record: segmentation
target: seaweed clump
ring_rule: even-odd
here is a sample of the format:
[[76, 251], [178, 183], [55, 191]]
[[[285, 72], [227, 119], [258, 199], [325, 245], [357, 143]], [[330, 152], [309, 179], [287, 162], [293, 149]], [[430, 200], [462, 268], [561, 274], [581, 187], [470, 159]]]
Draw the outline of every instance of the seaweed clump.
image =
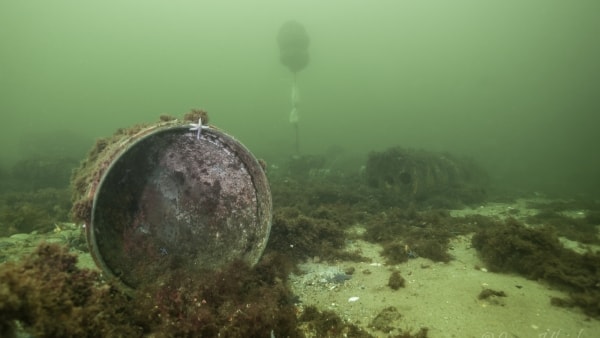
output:
[[388, 285], [391, 289], [396, 290], [397, 290], [402, 287], [405, 287], [405, 280], [398, 271], [394, 271], [390, 276], [388, 281]]
[[9, 262], [0, 266], [0, 337], [14, 337], [18, 321], [24, 330], [34, 336], [57, 337], [77, 337], [140, 336], [141, 327], [129, 323], [125, 296], [110, 285], [102, 282], [98, 272], [87, 269], [80, 269], [76, 266], [77, 258], [58, 245], [41, 244], [33, 253], [19, 262]]
[[503, 291], [499, 291], [487, 288], [484, 288], [479, 294], [477, 298], [481, 300], [487, 301], [489, 304], [496, 305], [504, 306], [505, 304], [501, 299], [501, 297], [507, 297], [507, 294]]
[[472, 246], [478, 250], [483, 260], [491, 271], [500, 272], [516, 272], [530, 279], [541, 279], [556, 287], [569, 292], [570, 302], [553, 301], [552, 304], [564, 303], [581, 307], [587, 315], [600, 318], [600, 290], [599, 286], [600, 274], [598, 267], [600, 263], [600, 254], [591, 252], [580, 254], [564, 248], [556, 236], [551, 230], [546, 228], [536, 229], [527, 228], [514, 219], [510, 219], [503, 223], [497, 223], [495, 226], [479, 230], [472, 238]]
[[448, 253], [450, 238], [465, 231], [470, 225], [458, 224], [457, 220], [453, 219], [447, 211], [441, 210], [425, 211], [419, 212], [413, 206], [406, 209], [393, 208], [372, 217], [368, 224], [364, 238], [369, 241], [381, 243], [383, 247], [382, 255], [385, 256], [388, 264], [398, 264], [406, 261], [410, 258], [423, 257], [438, 262], [447, 262], [451, 260], [452, 256]]
[[369, 325], [373, 329], [387, 333], [388, 337], [399, 338], [426, 338], [428, 335], [428, 328], [424, 327], [420, 328], [417, 332], [411, 334], [411, 330], [402, 330], [398, 329], [398, 334], [394, 335], [390, 335], [390, 333], [397, 329], [391, 324], [396, 321], [402, 317], [401, 313], [393, 306], [385, 308], [373, 319]]
[[377, 330], [385, 332], [390, 332], [395, 328], [391, 324], [396, 320], [400, 319], [402, 316], [395, 306], [391, 306], [385, 308], [380, 312], [376, 315], [369, 325], [371, 327]]
[[68, 219], [70, 204], [70, 192], [66, 189], [45, 188], [32, 192], [13, 192], [0, 195], [0, 236], [9, 236], [16, 233], [29, 233], [33, 231], [37, 231], [42, 233], [50, 231], [54, 228], [54, 224]]
[[487, 288], [484, 288], [479, 294], [477, 298], [481, 300], [487, 299], [491, 297], [505, 297], [507, 296], [505, 292], [503, 291], [499, 291]]
[[173, 271], [154, 283], [143, 286], [129, 297], [119, 288], [102, 281], [99, 272], [87, 269], [80, 269], [76, 266], [77, 258], [62, 247], [51, 244], [41, 244], [34, 253], [17, 263], [6, 263], [0, 266], [0, 337], [15, 337], [20, 331], [19, 326], [33, 336], [56, 337], [194, 337], [198, 336], [249, 337], [267, 337], [271, 335], [287, 337], [303, 337], [297, 327], [296, 308], [293, 301], [296, 299], [287, 285], [287, 280], [291, 267], [288, 260], [281, 255], [273, 254], [266, 255], [254, 268], [239, 260], [218, 271], [202, 274], [192, 275], [184, 271]]
[[183, 118], [184, 121], [188, 122], [192, 122], [196, 123], [200, 118], [202, 120], [202, 124], [205, 125], [209, 123], [209, 118], [208, 114], [205, 110], [201, 109], [191, 109], [191, 111], [185, 114]]
[[597, 244], [600, 243], [600, 237], [598, 237], [598, 231], [597, 227], [600, 223], [597, 213], [593, 212], [582, 218], [574, 218], [566, 216], [553, 210], [541, 210], [538, 214], [527, 217], [526, 222], [533, 224], [543, 224], [553, 229], [559, 236], [563, 236], [571, 240], [577, 241], [581, 243], [591, 244], [593, 243]]
[[293, 303], [294, 297], [286, 283], [289, 270], [285, 259], [277, 255], [268, 255], [253, 268], [243, 261], [237, 261], [218, 271], [199, 276], [190, 276], [189, 272], [181, 271], [173, 273], [157, 283], [143, 287], [134, 299], [135, 308], [142, 309], [136, 313], [137, 320], [147, 324], [147, 331], [155, 333], [154, 337], [197, 337], [268, 337], [272, 335], [284, 337], [302, 337], [297, 329], [296, 309]]
[[334, 312], [330, 311], [319, 311], [315, 306], [307, 306], [304, 310], [299, 319], [299, 327], [311, 337], [345, 337], [368, 338], [374, 337], [367, 332], [359, 328], [352, 324], [346, 323]]
[[313, 217], [303, 214], [296, 208], [281, 208], [274, 211], [273, 224], [268, 244], [266, 250], [283, 253], [289, 257], [295, 262], [300, 262], [307, 259], [318, 257], [325, 260], [342, 259], [356, 261], [364, 261], [364, 259], [358, 252], [348, 252], [344, 250], [345, 244], [345, 235], [341, 224], [328, 214], [322, 217]]

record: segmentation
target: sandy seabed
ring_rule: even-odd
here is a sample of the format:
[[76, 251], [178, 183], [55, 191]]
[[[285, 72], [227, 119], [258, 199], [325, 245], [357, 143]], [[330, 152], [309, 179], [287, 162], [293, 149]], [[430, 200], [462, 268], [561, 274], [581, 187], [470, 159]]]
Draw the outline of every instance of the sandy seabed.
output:
[[[301, 273], [293, 274], [289, 281], [292, 290], [297, 297], [299, 314], [308, 306], [313, 306], [322, 311], [332, 311], [345, 321], [354, 324], [377, 337], [389, 337], [408, 331], [415, 333], [422, 328], [428, 328], [428, 337], [481, 337], [485, 338], [506, 337], [599, 337], [600, 321], [587, 316], [578, 308], [561, 308], [550, 304], [551, 297], [568, 298], [567, 294], [542, 281], [530, 280], [518, 275], [488, 272], [475, 249], [471, 247], [472, 233], [455, 237], [451, 240], [450, 251], [453, 258], [449, 263], [437, 263], [419, 256], [397, 265], [387, 265], [380, 245], [358, 239], [346, 242], [346, 250], [359, 253], [370, 262], [335, 261], [326, 263], [315, 258], [299, 265]], [[529, 199], [520, 199], [513, 203], [489, 203], [478, 208], [451, 211], [451, 215], [458, 217], [470, 214], [477, 214], [501, 218], [508, 217], [507, 209], [519, 209], [518, 218], [522, 223], [527, 216], [536, 214], [537, 210], [525, 208], [531, 202], [540, 202]], [[599, 251], [600, 248], [560, 238], [562, 244], [567, 248], [581, 253], [587, 250]], [[405, 280], [405, 286], [395, 290], [387, 286], [392, 271], [399, 271]], [[25, 237], [30, 251], [38, 240], [51, 241], [54, 234], [41, 234], [36, 236], [14, 236], [13, 239]], [[97, 269], [89, 253], [78, 252], [79, 267]], [[495, 296], [480, 300], [479, 295], [485, 288], [504, 293], [505, 297]], [[356, 238], [365, 231], [364, 226], [357, 224], [347, 230]], [[582, 211], [569, 211], [571, 217], [582, 215]], [[346, 275], [347, 271], [353, 271], [350, 278]], [[345, 277], [336, 279], [336, 275]]]
[[[301, 264], [302, 274], [291, 277], [292, 288], [301, 301], [301, 306], [315, 305], [318, 309], [334, 311], [343, 319], [365, 329], [374, 336], [381, 337], [398, 334], [399, 329], [414, 332], [426, 326], [430, 337], [480, 337], [484, 338], [505, 337], [597, 337], [600, 330], [600, 321], [590, 318], [576, 308], [561, 308], [550, 304], [551, 297], [567, 298], [567, 294], [553, 288], [546, 283], [527, 279], [517, 275], [488, 272], [478, 257], [477, 251], [471, 247], [471, 235], [455, 237], [451, 242], [451, 253], [454, 259], [447, 263], [435, 263], [425, 258], [416, 258], [397, 265], [386, 265], [379, 245], [359, 240], [348, 244], [348, 249], [360, 251], [363, 256], [372, 259], [371, 263], [340, 262], [333, 264], [315, 261]], [[525, 200], [519, 200], [514, 204], [491, 203], [480, 208], [452, 211], [455, 216], [475, 213], [490, 216], [504, 214], [507, 209], [518, 207], [522, 212], [520, 218], [535, 213], [535, 210], [524, 210]], [[384, 332], [373, 328], [373, 319], [390, 307], [394, 307], [398, 311], [388, 325], [391, 330]], [[394, 290], [387, 285], [392, 271], [399, 271], [406, 281], [405, 287]], [[331, 281], [331, 277], [349, 269], [354, 271], [350, 280], [336, 282]], [[505, 292], [505, 297], [494, 296], [479, 300], [479, 293], [485, 289]], [[565, 247], [578, 251], [588, 249], [579, 243], [563, 240]], [[359, 233], [365, 230], [358, 226], [351, 230]]]

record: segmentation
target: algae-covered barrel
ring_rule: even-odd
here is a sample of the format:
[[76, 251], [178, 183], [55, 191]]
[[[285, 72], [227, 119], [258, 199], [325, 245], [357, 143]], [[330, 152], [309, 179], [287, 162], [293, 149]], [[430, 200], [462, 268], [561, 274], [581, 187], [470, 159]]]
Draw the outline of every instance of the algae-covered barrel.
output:
[[390, 205], [400, 205], [417, 201], [430, 201], [437, 200], [436, 205], [441, 205], [439, 200], [447, 200], [443, 204], [447, 206], [462, 203], [468, 204], [481, 203], [485, 198], [485, 189], [488, 184], [488, 177], [484, 170], [471, 160], [463, 158], [458, 158], [449, 154], [406, 149], [399, 147], [394, 147], [382, 152], [373, 152], [369, 154], [365, 170], [366, 181], [370, 187], [377, 189], [378, 193], [385, 196], [384, 201]]
[[84, 222], [90, 250], [97, 264], [107, 275], [116, 277], [127, 287], [135, 288], [158, 279], [168, 271], [200, 272], [217, 268], [240, 258], [253, 265], [258, 261], [267, 243], [271, 225], [272, 205], [270, 191], [265, 173], [259, 162], [240, 142], [216, 128], [204, 126], [200, 133], [190, 129], [190, 122], [196, 120], [197, 114], [184, 121], [170, 120], [152, 125], [121, 130], [111, 139], [100, 141], [74, 177], [75, 191], [74, 217]]

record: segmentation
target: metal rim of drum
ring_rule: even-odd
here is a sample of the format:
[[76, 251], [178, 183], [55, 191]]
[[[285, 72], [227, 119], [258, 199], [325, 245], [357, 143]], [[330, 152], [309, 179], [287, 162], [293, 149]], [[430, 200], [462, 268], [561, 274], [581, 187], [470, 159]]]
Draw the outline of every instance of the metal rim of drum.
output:
[[109, 277], [116, 277], [126, 289], [130, 290], [157, 280], [167, 271], [176, 270], [201, 272], [215, 269], [239, 258], [253, 265], [258, 261], [266, 245], [270, 231], [272, 215], [272, 201], [267, 178], [260, 164], [247, 148], [232, 137], [214, 128], [203, 129], [200, 138], [186, 126], [159, 128], [133, 141], [113, 159], [99, 182], [93, 200], [91, 224], [87, 228], [87, 236], [93, 259]]

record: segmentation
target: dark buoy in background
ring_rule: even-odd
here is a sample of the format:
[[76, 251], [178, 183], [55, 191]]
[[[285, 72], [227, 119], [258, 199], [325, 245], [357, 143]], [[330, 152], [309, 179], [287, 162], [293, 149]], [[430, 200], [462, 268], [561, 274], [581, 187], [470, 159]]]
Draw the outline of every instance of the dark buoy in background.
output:
[[304, 69], [308, 65], [309, 61], [308, 47], [310, 42], [308, 35], [304, 27], [301, 23], [292, 20], [284, 23], [281, 27], [278, 34], [277, 39], [280, 51], [280, 62], [284, 65], [294, 74]]
[[292, 109], [289, 116], [289, 122], [294, 126], [296, 141], [296, 153], [300, 153], [298, 121], [299, 123], [299, 105], [300, 101], [297, 83], [297, 73], [305, 68], [309, 62], [309, 56], [308, 49], [310, 41], [309, 37], [303, 25], [296, 21], [292, 20], [284, 23], [281, 27], [278, 34], [277, 39], [280, 51], [280, 60], [282, 64], [288, 68], [293, 75], [293, 80], [291, 92], [291, 97]]

